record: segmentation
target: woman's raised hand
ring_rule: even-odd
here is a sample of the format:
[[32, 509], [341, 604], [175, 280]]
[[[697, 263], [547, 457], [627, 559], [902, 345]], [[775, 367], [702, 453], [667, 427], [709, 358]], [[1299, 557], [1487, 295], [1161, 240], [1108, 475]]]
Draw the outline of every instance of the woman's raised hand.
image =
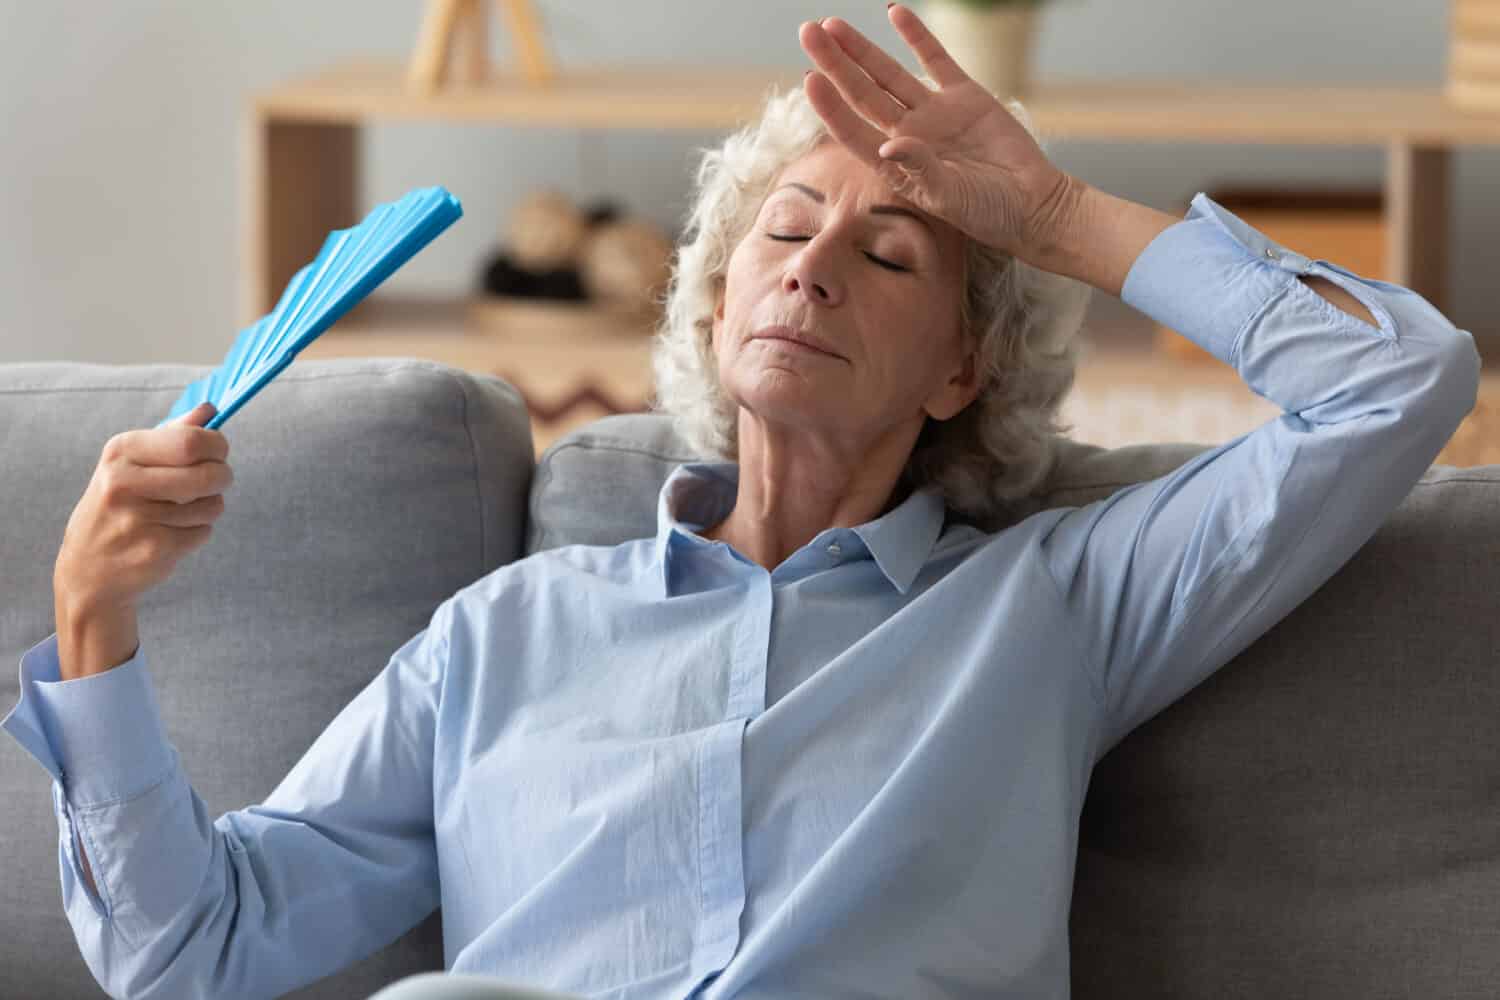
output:
[[1034, 139], [994, 95], [967, 75], [910, 8], [892, 3], [887, 14], [938, 89], [933, 90], [906, 70], [901, 64], [841, 18], [804, 22], [799, 33], [800, 43], [820, 70], [804, 77], [806, 95], [834, 138], [878, 171], [896, 193], [986, 245], [1027, 260], [1042, 251], [1074, 210], [1080, 186], [1048, 159]]

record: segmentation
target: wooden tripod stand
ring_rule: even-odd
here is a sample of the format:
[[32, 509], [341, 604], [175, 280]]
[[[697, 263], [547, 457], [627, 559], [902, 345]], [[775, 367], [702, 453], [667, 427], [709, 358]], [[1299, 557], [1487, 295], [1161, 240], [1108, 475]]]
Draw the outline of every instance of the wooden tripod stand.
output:
[[[459, 76], [463, 82], [473, 84], [484, 82], [490, 76], [488, 14], [488, 0], [428, 0], [417, 43], [407, 71], [407, 87], [427, 94], [440, 89], [447, 80], [454, 50], [459, 52]], [[545, 84], [554, 80], [554, 68], [539, 29], [539, 23], [530, 0], [499, 0], [521, 62], [522, 77], [530, 84]]]

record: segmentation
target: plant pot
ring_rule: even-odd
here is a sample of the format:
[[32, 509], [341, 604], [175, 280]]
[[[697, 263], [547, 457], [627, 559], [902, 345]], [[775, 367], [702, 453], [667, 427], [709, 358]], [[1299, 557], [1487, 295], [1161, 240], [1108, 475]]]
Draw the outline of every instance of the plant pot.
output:
[[965, 72], [1002, 101], [1025, 94], [1028, 88], [1036, 21], [1035, 6], [1030, 3], [1000, 3], [986, 9], [956, 0], [924, 0], [920, 13], [921, 19]]

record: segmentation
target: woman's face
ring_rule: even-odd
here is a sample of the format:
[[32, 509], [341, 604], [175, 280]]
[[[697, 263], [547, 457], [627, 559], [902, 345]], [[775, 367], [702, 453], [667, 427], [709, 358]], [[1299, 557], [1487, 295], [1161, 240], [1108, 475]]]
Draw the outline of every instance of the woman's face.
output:
[[[735, 403], [767, 421], [857, 438], [875, 437], [909, 420], [918, 431], [926, 414], [945, 420], [963, 408], [975, 395], [973, 369], [959, 331], [963, 234], [894, 193], [877, 173], [832, 139], [782, 169], [748, 233], [733, 251], [714, 317], [713, 340], [721, 383]], [[808, 332], [827, 352], [789, 342], [777, 326]]]

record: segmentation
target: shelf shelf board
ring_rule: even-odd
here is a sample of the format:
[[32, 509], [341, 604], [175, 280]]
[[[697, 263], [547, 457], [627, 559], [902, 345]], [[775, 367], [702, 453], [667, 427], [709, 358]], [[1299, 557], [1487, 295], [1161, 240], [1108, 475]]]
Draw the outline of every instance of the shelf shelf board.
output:
[[[739, 126], [757, 115], [769, 90], [801, 86], [801, 67], [621, 65], [560, 70], [554, 83], [537, 86], [501, 69], [483, 84], [452, 83], [430, 95], [408, 89], [402, 61], [363, 58], [265, 90], [253, 102], [259, 115], [276, 120], [352, 124], [380, 121], [462, 121], [535, 126], [614, 128], [721, 128]], [[1500, 112], [1475, 111], [1449, 101], [1441, 84], [1354, 83], [1273, 85], [1251, 82], [1121, 79], [1039, 81], [1021, 99], [1042, 132], [1052, 139], [1085, 139], [1307, 144], [1381, 144], [1394, 140], [1417, 144], [1500, 144]]]
[[497, 70], [492, 80], [482, 84], [450, 83], [436, 93], [426, 94], [407, 88], [404, 65], [395, 61], [358, 60], [291, 82], [257, 96], [254, 104], [261, 115], [283, 120], [354, 123], [376, 120], [477, 121], [518, 125], [611, 128], [722, 128], [747, 120], [758, 113], [767, 89], [800, 85], [801, 69], [655, 66], [561, 69], [551, 85], [532, 85], [513, 74]]

